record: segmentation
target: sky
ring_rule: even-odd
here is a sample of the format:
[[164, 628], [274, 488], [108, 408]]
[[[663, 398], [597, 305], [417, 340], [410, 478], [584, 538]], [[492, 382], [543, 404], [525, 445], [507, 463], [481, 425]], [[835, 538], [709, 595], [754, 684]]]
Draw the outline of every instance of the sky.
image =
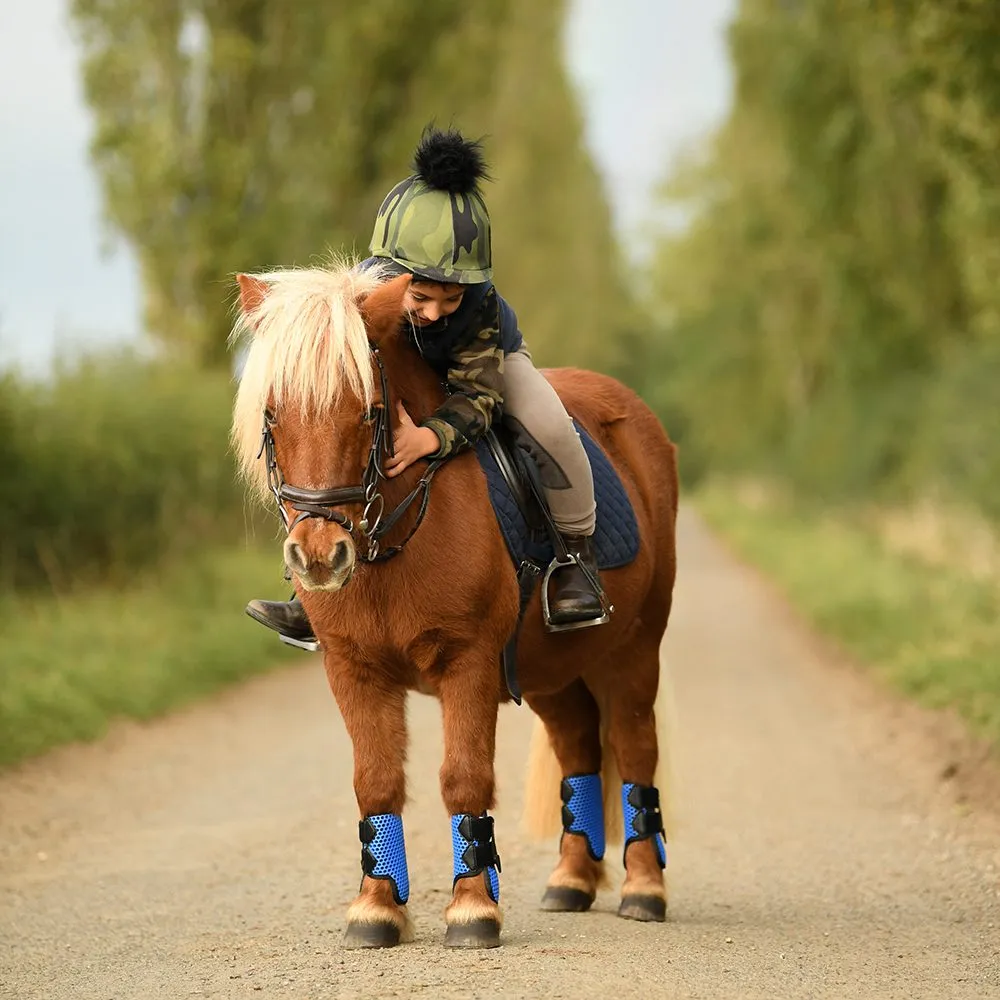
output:
[[713, 128], [725, 116], [731, 97], [731, 78], [723, 33], [735, 12], [736, 0], [571, 0], [566, 32], [566, 60], [582, 99], [588, 145], [603, 174], [619, 233], [627, 241], [648, 218], [653, 191], [682, 151]]
[[[87, 153], [92, 121], [82, 99], [78, 52], [68, 25], [65, 0], [0, 1], [0, 364], [41, 374], [55, 358], [77, 350], [133, 340], [141, 335], [138, 275], [129, 247], [112, 238], [102, 220], [100, 193]], [[681, 150], [720, 121], [728, 105], [731, 86], [723, 33], [737, 0], [570, 0], [565, 39], [566, 61], [581, 96], [587, 141], [605, 181], [618, 230], [633, 251], [640, 243], [634, 235], [648, 217], [651, 194]]]

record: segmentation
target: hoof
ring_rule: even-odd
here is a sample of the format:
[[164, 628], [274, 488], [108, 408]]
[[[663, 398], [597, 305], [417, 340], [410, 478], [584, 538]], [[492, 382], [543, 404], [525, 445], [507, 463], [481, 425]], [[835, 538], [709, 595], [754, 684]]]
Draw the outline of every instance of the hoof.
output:
[[348, 924], [345, 934], [345, 947], [353, 949], [368, 948], [385, 948], [397, 946], [400, 941], [400, 929], [393, 923], [384, 923], [356, 922]]
[[595, 897], [578, 889], [558, 886], [550, 886], [545, 889], [540, 908], [545, 911], [556, 912], [584, 912], [590, 909]]
[[628, 919], [650, 922], [663, 922], [666, 918], [666, 900], [658, 896], [644, 895], [629, 895], [622, 898], [618, 912], [619, 916]]
[[500, 927], [497, 922], [489, 919], [479, 919], [470, 923], [452, 924], [447, 927], [444, 943], [446, 947], [465, 948], [494, 948], [500, 946]]

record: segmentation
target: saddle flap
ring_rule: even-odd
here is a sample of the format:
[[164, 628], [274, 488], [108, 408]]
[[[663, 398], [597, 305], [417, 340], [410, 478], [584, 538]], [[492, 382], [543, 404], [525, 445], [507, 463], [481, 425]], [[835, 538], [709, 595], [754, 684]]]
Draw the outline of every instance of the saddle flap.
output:
[[540, 536], [545, 531], [545, 519], [538, 505], [536, 496], [542, 496], [540, 479], [535, 464], [517, 444], [513, 434], [502, 422], [498, 427], [495, 423], [484, 436], [484, 442], [513, 501], [531, 532]]
[[[516, 444], [513, 433], [501, 424], [498, 432], [492, 428], [476, 445], [477, 454], [487, 479], [488, 490], [500, 528], [515, 566], [530, 561], [541, 567], [547, 566], [555, 554], [544, 527], [545, 519], [538, 507], [534, 496], [545, 497], [538, 470], [533, 459]], [[597, 521], [593, 544], [599, 568], [603, 570], [629, 565], [639, 551], [639, 535], [637, 523], [630, 499], [615, 469], [602, 449], [579, 423], [574, 422], [590, 462], [593, 473], [597, 506]], [[528, 484], [528, 476], [534, 479], [535, 491]]]

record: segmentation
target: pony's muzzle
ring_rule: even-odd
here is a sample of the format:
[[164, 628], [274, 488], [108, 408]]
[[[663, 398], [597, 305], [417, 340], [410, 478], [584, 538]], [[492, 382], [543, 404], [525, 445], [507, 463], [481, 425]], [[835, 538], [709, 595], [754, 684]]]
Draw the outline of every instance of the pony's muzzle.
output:
[[307, 540], [290, 536], [284, 543], [284, 559], [287, 567], [299, 580], [306, 590], [335, 592], [346, 585], [353, 574], [356, 563], [356, 549], [349, 535], [343, 532], [331, 543], [326, 531], [317, 531]]

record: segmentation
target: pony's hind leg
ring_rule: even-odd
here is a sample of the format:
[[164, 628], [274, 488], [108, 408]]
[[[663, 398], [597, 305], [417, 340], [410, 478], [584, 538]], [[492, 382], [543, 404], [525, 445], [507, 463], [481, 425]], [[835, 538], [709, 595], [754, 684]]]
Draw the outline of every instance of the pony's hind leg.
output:
[[406, 749], [405, 690], [378, 681], [367, 666], [338, 662], [331, 650], [326, 653], [327, 676], [354, 746], [354, 786], [360, 814], [359, 833], [361, 842], [362, 876], [359, 894], [348, 908], [345, 944], [355, 948], [387, 948], [412, 938], [412, 928], [406, 907], [409, 885], [401, 813], [405, 798], [405, 757]]
[[664, 835], [658, 790], [653, 785], [658, 755], [658, 743], [654, 707], [659, 675], [659, 637], [647, 633], [638, 637], [631, 651], [631, 660], [609, 686], [606, 703], [607, 718], [607, 739], [615, 756], [622, 782], [622, 799], [625, 839], [624, 862], [625, 874], [618, 914], [629, 919], [663, 921], [666, 915], [667, 895], [663, 872], [666, 862]]
[[[549, 911], [587, 911], [596, 897], [596, 891], [603, 878], [604, 832], [603, 801], [600, 775], [601, 765], [600, 718], [597, 704], [583, 682], [578, 679], [562, 691], [549, 695], [533, 695], [527, 699], [530, 707], [543, 722], [561, 771], [560, 793], [563, 806], [559, 861], [549, 878], [542, 900], [542, 908]], [[552, 795], [557, 791], [548, 784], [539, 788], [532, 784], [527, 795]]]

